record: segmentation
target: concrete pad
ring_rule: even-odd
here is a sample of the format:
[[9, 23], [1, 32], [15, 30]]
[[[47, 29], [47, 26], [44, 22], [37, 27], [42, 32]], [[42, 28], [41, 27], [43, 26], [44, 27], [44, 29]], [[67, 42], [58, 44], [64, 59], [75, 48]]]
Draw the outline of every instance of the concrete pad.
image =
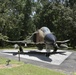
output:
[[[67, 58], [73, 53], [65, 50], [59, 50], [55, 53], [51, 53], [49, 57], [47, 57], [45, 56], [46, 50], [44, 48], [42, 51], [36, 50], [30, 50], [24, 51], [24, 54], [20, 54], [20, 55], [21, 58], [25, 58], [25, 60], [28, 59], [36, 61], [43, 62], [49, 64], [55, 65], [59, 65]], [[4, 50], [0, 53], [6, 54], [12, 56], [10, 55], [14, 55], [11, 53], [17, 53], [19, 51], [17, 50]], [[14, 56], [18, 57], [18, 53], [17, 55]]]

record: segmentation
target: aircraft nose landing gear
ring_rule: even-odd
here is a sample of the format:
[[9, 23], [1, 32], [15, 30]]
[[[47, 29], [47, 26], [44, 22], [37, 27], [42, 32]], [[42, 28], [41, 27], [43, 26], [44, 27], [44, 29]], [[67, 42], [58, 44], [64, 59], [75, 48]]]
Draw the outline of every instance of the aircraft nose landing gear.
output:
[[48, 57], [50, 56], [50, 53], [46, 53], [45, 56]]
[[21, 46], [19, 46], [19, 49], [20, 53], [23, 53], [23, 50]]

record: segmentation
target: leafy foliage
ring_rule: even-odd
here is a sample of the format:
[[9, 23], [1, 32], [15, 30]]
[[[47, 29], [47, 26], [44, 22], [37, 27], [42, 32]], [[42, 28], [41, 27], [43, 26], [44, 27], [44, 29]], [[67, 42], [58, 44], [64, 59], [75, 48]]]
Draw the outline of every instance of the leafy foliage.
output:
[[76, 30], [75, 25], [76, 24], [75, 21], [76, 23], [74, 15], [76, 14], [74, 14], [75, 10], [74, 10], [69, 7], [65, 7], [63, 4], [59, 3], [49, 3], [45, 5], [42, 9], [42, 11], [41, 11], [37, 14], [35, 16], [35, 23], [37, 28], [39, 28], [43, 26], [45, 26], [49, 27], [52, 32], [55, 32], [55, 36], [56, 35], [58, 40], [70, 39], [70, 44], [73, 46], [75, 46], [76, 44], [74, 41], [75, 41], [76, 35], [75, 36], [76, 31], [74, 30]]
[[[76, 41], [75, 43], [76, 39], [75, 40], [76, 36], [76, 1], [74, 0], [35, 0], [37, 1], [33, 0], [9, 0], [3, 1], [5, 0], [0, 0], [0, 18], [1, 16], [0, 21], [0, 33], [3, 35], [8, 37], [10, 41], [11, 40], [22, 40], [24, 39], [33, 32], [43, 26], [46, 26], [50, 28], [50, 30], [56, 34], [58, 40], [70, 39], [70, 44], [73, 48], [74, 47], [76, 46]], [[1, 39], [1, 35], [0, 37]]]
[[9, 38], [7, 36], [3, 36], [0, 32], [0, 40], [7, 40]]
[[2, 34], [1, 32], [0, 35], [0, 46], [3, 46], [4, 44], [4, 42], [2, 41], [8, 40], [8, 37], [3, 35]]

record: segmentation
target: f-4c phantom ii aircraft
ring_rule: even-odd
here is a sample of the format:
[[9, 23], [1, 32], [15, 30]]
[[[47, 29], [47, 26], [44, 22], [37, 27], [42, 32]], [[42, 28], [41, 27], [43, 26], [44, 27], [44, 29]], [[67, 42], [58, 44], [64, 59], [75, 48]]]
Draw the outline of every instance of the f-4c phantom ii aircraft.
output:
[[31, 37], [29, 39], [30, 41], [25, 40], [27, 41], [5, 41], [7, 42], [17, 44], [19, 45], [19, 48], [20, 52], [23, 52], [23, 50], [21, 46], [22, 42], [23, 44], [27, 44], [27, 46], [30, 44], [36, 45], [40, 51], [41, 50], [42, 50], [44, 46], [44, 44], [47, 52], [46, 53], [47, 58], [50, 54], [49, 55], [50, 50], [50, 46], [54, 47], [53, 48], [53, 52], [55, 52], [61, 47], [68, 47], [68, 46], [64, 44], [66, 43], [70, 40], [58, 41], [57, 42], [55, 35], [53, 35], [49, 28], [45, 27], [41, 27], [40, 29], [33, 33]]

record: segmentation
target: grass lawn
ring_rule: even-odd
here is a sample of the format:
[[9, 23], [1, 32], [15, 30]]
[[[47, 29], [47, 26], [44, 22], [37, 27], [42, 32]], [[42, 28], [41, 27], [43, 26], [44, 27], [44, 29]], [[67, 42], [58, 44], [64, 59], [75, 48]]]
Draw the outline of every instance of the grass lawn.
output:
[[[1, 65], [5, 64], [6, 66], [6, 62], [8, 59], [1, 57], [0, 58], [0, 65]], [[15, 60], [11, 60], [10, 64], [19, 64], [19, 65], [23, 64], [23, 62], [19, 62]]]
[[[22, 62], [18, 62], [14, 60], [11, 60], [10, 66], [12, 64], [16, 64], [21, 65], [16, 67], [10, 68], [2, 68], [4, 69], [0, 68], [0, 75], [65, 75], [65, 74], [51, 70], [44, 68], [39, 67], [29, 64], [25, 64]], [[0, 65], [5, 64], [7, 59], [0, 57]]]
[[76, 73], [73, 74], [76, 75]]

